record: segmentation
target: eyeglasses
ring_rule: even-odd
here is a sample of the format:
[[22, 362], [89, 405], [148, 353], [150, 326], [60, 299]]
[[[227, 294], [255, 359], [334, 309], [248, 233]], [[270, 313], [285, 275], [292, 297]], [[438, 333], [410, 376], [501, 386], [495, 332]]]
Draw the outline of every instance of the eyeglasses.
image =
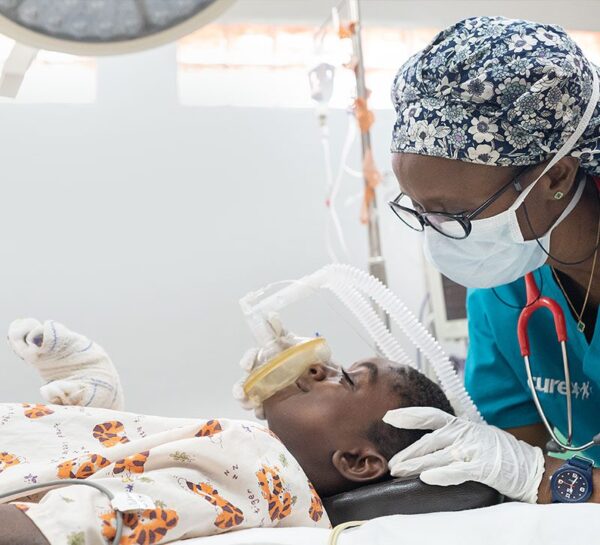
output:
[[468, 237], [472, 229], [472, 220], [486, 209], [512, 186], [519, 192], [523, 191], [519, 180], [524, 171], [530, 167], [526, 166], [520, 169], [514, 177], [477, 208], [471, 212], [466, 211], [459, 213], [451, 213], [436, 211], [421, 211], [415, 210], [413, 201], [407, 195], [402, 192], [392, 201], [388, 202], [391, 209], [402, 222], [415, 231], [423, 231], [428, 225], [441, 234], [453, 239], [464, 239]]

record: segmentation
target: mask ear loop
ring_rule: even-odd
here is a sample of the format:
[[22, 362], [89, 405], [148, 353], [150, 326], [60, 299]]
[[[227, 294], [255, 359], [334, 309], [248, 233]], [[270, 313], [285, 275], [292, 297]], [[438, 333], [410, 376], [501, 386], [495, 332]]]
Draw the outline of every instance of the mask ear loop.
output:
[[537, 298], [533, 301], [523, 306], [513, 305], [507, 302], [497, 293], [496, 288], [491, 288], [493, 293], [498, 300], [505, 306], [509, 308], [521, 311], [537, 303], [537, 302], [542, 296], [544, 285], [544, 278], [540, 270], [538, 269], [532, 273], [535, 275], [535, 272], [538, 272], [540, 281], [539, 294]]
[[[539, 295], [535, 300], [528, 304], [527, 303], [523, 306], [517, 305], [513, 305], [505, 301], [497, 292], [495, 287], [491, 288], [492, 292], [499, 302], [505, 306], [509, 308], [521, 311], [524, 309], [537, 303], [537, 302], [542, 296], [544, 284], [544, 279], [542, 274], [538, 271], [540, 280]], [[523, 173], [529, 168], [529, 166], [525, 166], [519, 170], [517, 175], [514, 181], [514, 187], [516, 191], [521, 195], [523, 191], [523, 187], [520, 180]], [[519, 197], [516, 199], [519, 200]]]
[[[574, 265], [578, 265], [592, 258], [597, 251], [600, 246], [600, 242], [597, 243], [592, 250], [587, 256], [582, 259], [576, 261], [570, 262], [563, 261], [557, 258], [544, 248], [539, 239], [533, 228], [528, 212], [527, 207], [525, 203], [523, 203], [523, 207], [526, 220], [531, 233], [533, 233], [537, 244], [546, 256], [563, 265], [568, 266]], [[599, 206], [600, 204], [600, 193], [597, 189], [597, 195]], [[599, 209], [600, 212], [600, 206]]]

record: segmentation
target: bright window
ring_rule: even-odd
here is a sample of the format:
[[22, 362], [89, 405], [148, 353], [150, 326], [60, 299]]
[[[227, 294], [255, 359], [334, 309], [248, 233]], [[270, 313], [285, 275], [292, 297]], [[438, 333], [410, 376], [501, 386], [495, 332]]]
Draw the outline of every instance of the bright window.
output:
[[[332, 35], [325, 36], [322, 54], [315, 54], [315, 27], [299, 26], [243, 25], [210, 25], [179, 41], [177, 54], [179, 93], [182, 103], [193, 105], [222, 105], [286, 107], [313, 107], [306, 70], [318, 62], [325, 61], [337, 66], [349, 59], [349, 44]], [[389, 89], [396, 70], [403, 60], [426, 45], [437, 32], [433, 29], [406, 30], [398, 31], [380, 28], [362, 30], [363, 46], [366, 68], [367, 85], [372, 92], [370, 105], [375, 108], [390, 108]], [[350, 69], [336, 68], [331, 107], [346, 108], [355, 96], [354, 75]]]
[[[313, 107], [306, 70], [323, 59], [337, 66], [349, 57], [348, 44], [343, 44], [334, 35], [327, 35], [324, 40], [325, 54], [315, 55], [315, 35], [317, 28], [312, 26], [240, 25], [224, 25], [214, 24], [203, 28], [180, 41], [177, 49], [179, 97], [182, 103], [189, 105], [221, 105], [283, 107]], [[392, 80], [399, 66], [412, 55], [427, 45], [439, 30], [431, 28], [409, 29], [395, 29], [388, 27], [364, 27], [362, 34], [367, 87], [371, 90], [370, 107], [375, 108], [392, 108], [389, 96]], [[346, 109], [355, 95], [353, 74], [349, 69], [337, 68], [330, 107]], [[600, 33], [573, 31], [572, 35], [592, 61], [600, 65]]]
[[[80, 57], [49, 51], [40, 50], [29, 68], [21, 85], [17, 98], [0, 97], [0, 103], [93, 103], [96, 98], [96, 63], [94, 59]], [[0, 34], [0, 66], [4, 63], [13, 47], [15, 41]]]
[[570, 31], [568, 32], [581, 48], [590, 61], [599, 66], [600, 66], [600, 32], [576, 31]]

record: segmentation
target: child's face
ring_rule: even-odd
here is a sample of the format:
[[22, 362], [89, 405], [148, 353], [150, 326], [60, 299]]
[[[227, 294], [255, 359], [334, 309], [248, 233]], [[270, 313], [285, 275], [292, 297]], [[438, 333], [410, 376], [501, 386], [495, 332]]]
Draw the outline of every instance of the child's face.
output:
[[[387, 360], [375, 358], [358, 361], [346, 370], [336, 364], [317, 364], [310, 366], [295, 383], [280, 391], [264, 402], [265, 415], [272, 430], [284, 424], [286, 428], [291, 426], [295, 432], [304, 432], [318, 425], [324, 426], [328, 434], [332, 427], [338, 427], [353, 414], [365, 422], [370, 421], [381, 413], [382, 418], [390, 402], [397, 402], [397, 396], [393, 396], [390, 386], [390, 376], [395, 366]], [[356, 429], [358, 422], [353, 419], [351, 429]]]
[[337, 451], [349, 452], [371, 444], [366, 437], [366, 432], [375, 420], [381, 420], [387, 411], [399, 407], [398, 393], [391, 386], [398, 381], [397, 365], [377, 357], [356, 362], [346, 371], [334, 364], [327, 365], [317, 364], [310, 367], [295, 383], [277, 393], [264, 402], [265, 415], [271, 430], [279, 437], [308, 474], [307, 468], [325, 466], [332, 470], [331, 461], [332, 454]]

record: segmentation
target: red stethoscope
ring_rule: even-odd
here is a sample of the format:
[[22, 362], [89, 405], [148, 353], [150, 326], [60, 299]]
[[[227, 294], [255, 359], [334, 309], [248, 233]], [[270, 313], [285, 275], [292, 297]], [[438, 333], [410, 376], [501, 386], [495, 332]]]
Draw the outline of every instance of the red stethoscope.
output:
[[[555, 300], [541, 295], [532, 272], [525, 275], [526, 293], [526, 304], [519, 316], [517, 329], [519, 345], [525, 364], [529, 387], [537, 410], [552, 440], [548, 449], [556, 451], [583, 451], [593, 446], [600, 445], [600, 433], [594, 436], [592, 440], [581, 446], [572, 446], [573, 427], [572, 410], [572, 395], [569, 365], [566, 348], [567, 336], [565, 316], [561, 307]], [[561, 346], [566, 388], [567, 418], [568, 425], [567, 438], [566, 442], [557, 437], [553, 427], [546, 416], [534, 385], [530, 362], [530, 350], [528, 333], [527, 329], [529, 320], [536, 311], [543, 308], [547, 309], [552, 313], [557, 339]]]

